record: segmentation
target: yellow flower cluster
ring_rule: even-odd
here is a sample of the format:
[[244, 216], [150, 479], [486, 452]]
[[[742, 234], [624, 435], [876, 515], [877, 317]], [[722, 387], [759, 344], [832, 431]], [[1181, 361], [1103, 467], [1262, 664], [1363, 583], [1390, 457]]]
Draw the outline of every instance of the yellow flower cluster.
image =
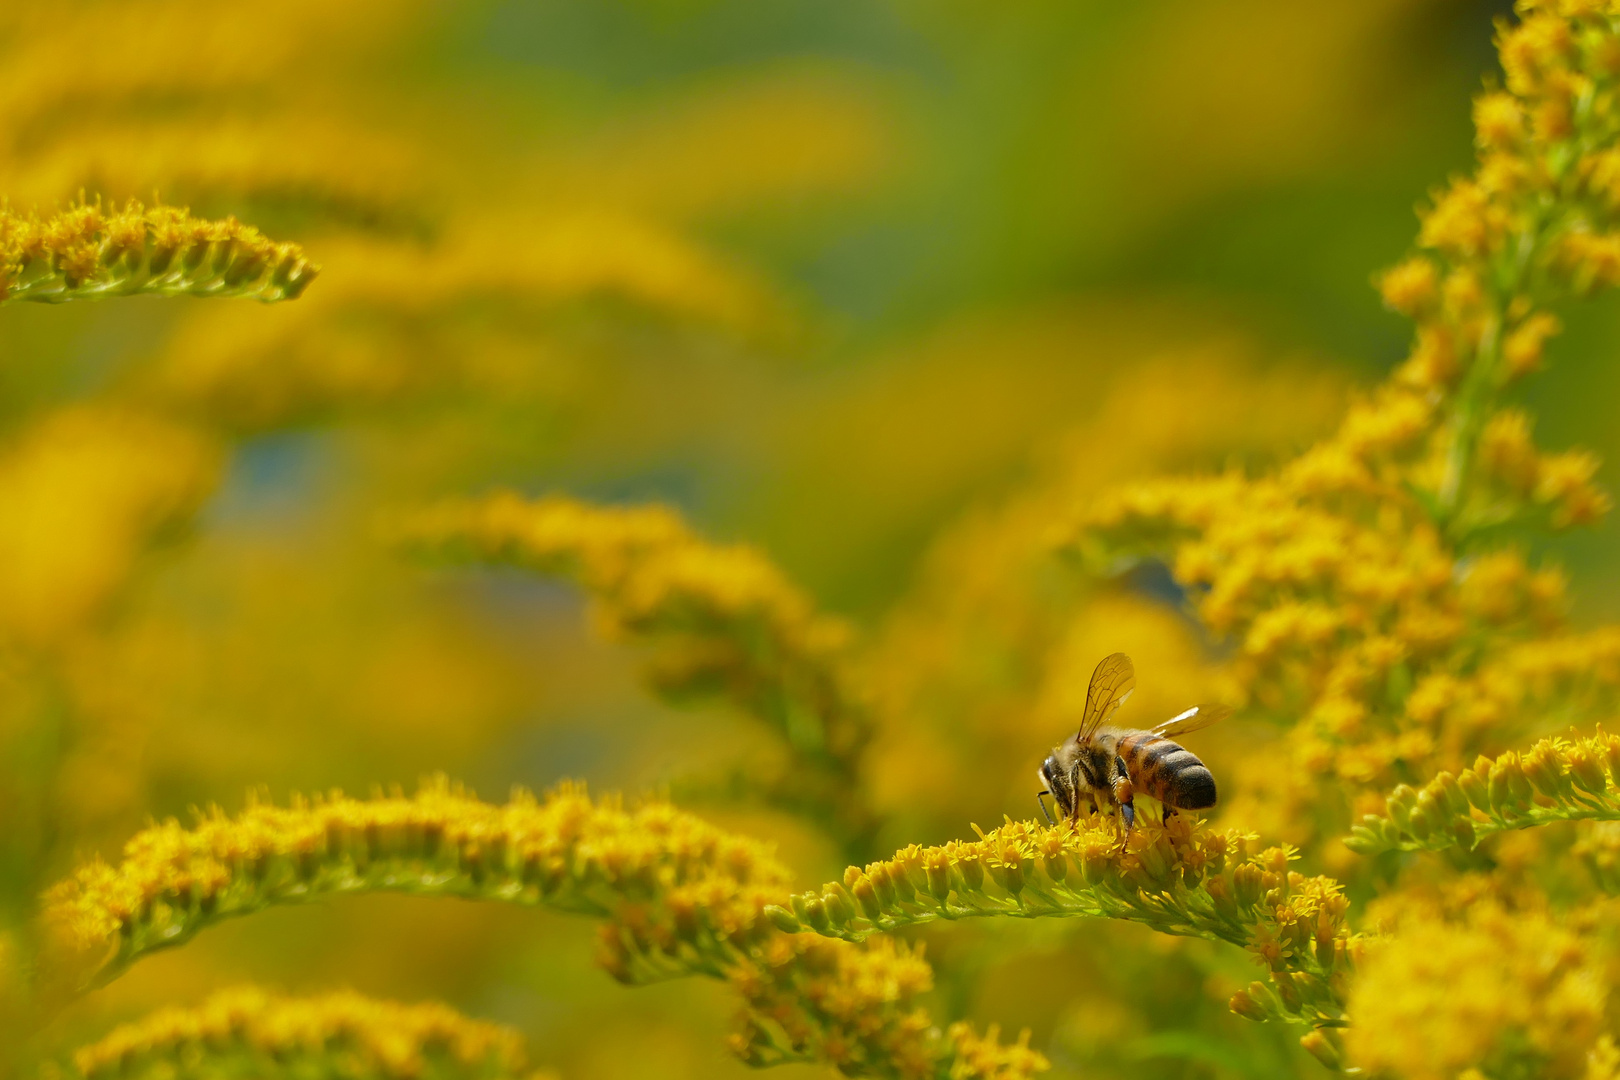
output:
[[[108, 981], [150, 951], [179, 944], [220, 919], [341, 893], [398, 892], [537, 905], [603, 917], [601, 962], [614, 977], [629, 983], [696, 974], [740, 980], [751, 1003], [745, 972], [771, 972], [776, 991], [758, 990], [775, 1015], [788, 1007], [817, 1025], [799, 1044], [837, 1055], [860, 1042], [863, 1056], [839, 1058], [851, 1075], [1026, 1076], [1042, 1062], [1030, 1054], [1022, 1072], [963, 1072], [965, 1062], [1003, 1061], [982, 1041], [943, 1034], [915, 1008], [911, 995], [885, 989], [916, 981], [920, 958], [809, 938], [786, 941], [763, 915], [768, 902], [785, 899], [789, 876], [768, 850], [656, 801], [629, 811], [613, 800], [593, 801], [578, 787], [565, 785], [540, 800], [519, 790], [504, 807], [487, 804], [437, 778], [409, 799], [399, 794], [358, 801], [337, 795], [284, 808], [255, 803], [234, 819], [214, 811], [188, 830], [172, 820], [132, 837], [120, 866], [91, 862], [47, 894], [43, 918], [57, 975], [75, 986]], [[886, 1052], [930, 1064], [926, 1073], [897, 1072]], [[803, 1001], [783, 996], [788, 985], [814, 996]], [[765, 1021], [752, 1016], [749, 1031]]]
[[1619, 33], [1602, 4], [1525, 4], [1521, 22], [1501, 30], [1506, 89], [1483, 95], [1475, 108], [1481, 160], [1473, 178], [1454, 181], [1423, 215], [1418, 254], [1382, 277], [1384, 299], [1419, 324], [1411, 357], [1389, 382], [1351, 410], [1335, 434], [1268, 476], [1236, 474], [1137, 485], [1086, 507], [1075, 528], [1073, 545], [1102, 563], [1166, 553], [1201, 622], [1239, 647], [1233, 668], [1255, 711], [1292, 725], [1283, 754], [1262, 764], [1280, 783], [1241, 784], [1267, 805], [1256, 810], [1309, 848], [1380, 806], [1394, 785], [1460, 765], [1511, 737], [1534, 734], [1540, 708], [1577, 699], [1602, 709], [1620, 684], [1620, 636], [1610, 629], [1580, 636], [1564, 631], [1565, 582], [1556, 570], [1533, 565], [1518, 550], [1490, 546], [1495, 529], [1543, 514], [1554, 527], [1591, 522], [1608, 509], [1609, 498], [1593, 484], [1597, 460], [1584, 452], [1545, 454], [1535, 448], [1525, 414], [1499, 405], [1502, 391], [1540, 363], [1543, 345], [1559, 326], [1544, 306], [1595, 275], [1592, 244], [1610, 244], [1613, 211], [1593, 186], [1620, 152]]
[[1281, 757], [1253, 760], [1271, 779], [1239, 787], [1262, 794], [1258, 812], [1306, 846], [1343, 831], [1353, 817], [1379, 811], [1385, 794], [1398, 783], [1462, 764], [1516, 734], [1531, 734], [1542, 709], [1582, 702], [1587, 712], [1609, 708], [1620, 689], [1620, 634], [1611, 628], [1576, 634], [1563, 628], [1564, 582], [1560, 573], [1533, 567], [1515, 550], [1464, 557], [1404, 498], [1376, 500], [1357, 515], [1340, 500], [1320, 501], [1291, 488], [1292, 468], [1280, 477], [1161, 483], [1127, 491], [1096, 510], [1087, 525], [1090, 540], [1104, 539], [1111, 551], [1171, 547], [1175, 576], [1192, 591], [1194, 611], [1209, 628], [1239, 645], [1232, 669], [1250, 700], [1250, 710], [1295, 722]]
[[161, 206], [148, 209], [132, 202], [121, 210], [108, 211], [99, 205], [84, 204], [43, 219], [33, 215], [22, 216], [0, 206], [0, 303], [21, 300], [56, 302], [137, 294], [249, 297], [268, 302], [299, 296], [318, 272], [296, 244], [271, 242], [255, 229], [231, 219], [220, 222], [197, 219], [182, 210]]
[[[879, 99], [787, 64], [739, 76], [753, 85], [718, 88], [605, 124], [610, 138], [535, 129], [519, 148], [495, 130], [452, 122], [423, 104], [434, 94], [414, 78], [372, 79], [379, 71], [408, 68], [375, 57], [434, 24], [443, 13], [430, 4], [354, 0], [341, 6], [290, 0], [264, 12], [217, 11], [196, 0], [134, 0], [115, 11], [81, 1], [52, 5], [47, 18], [0, 11], [0, 188], [20, 206], [44, 205], [80, 189], [117, 201], [156, 190], [210, 213], [249, 206], [288, 216], [319, 241], [331, 275], [310, 310], [268, 321], [220, 311], [190, 314], [141, 378], [166, 405], [204, 414], [217, 425], [256, 430], [408, 399], [444, 403], [447, 391], [473, 386], [485, 396], [555, 404], [557, 392], [580, 393], [577, 365], [603, 370], [600, 342], [582, 346], [565, 327], [535, 319], [536, 306], [592, 304], [591, 317], [629, 307], [667, 323], [710, 330], [729, 340], [776, 337], [794, 322], [789, 306], [746, 267], [694, 234], [685, 216], [866, 185], [892, 152]], [[442, 152], [446, 123], [456, 131], [457, 153]], [[387, 110], [358, 104], [388, 95]]]
[[766, 901], [780, 896], [788, 881], [785, 869], [760, 845], [722, 832], [659, 801], [628, 810], [611, 801], [594, 802], [581, 789], [567, 785], [539, 800], [520, 789], [505, 806], [488, 805], [440, 778], [428, 781], [414, 797], [396, 794], [361, 800], [336, 795], [283, 808], [255, 802], [233, 819], [216, 808], [188, 829], [172, 819], [134, 836], [116, 868], [95, 860], [55, 887], [45, 899], [44, 922], [66, 958], [85, 958], [93, 979], [103, 983], [152, 950], [179, 944], [218, 919], [337, 893], [396, 891], [541, 904], [615, 919], [607, 960], [610, 971], [626, 982], [700, 970], [715, 972], [731, 952], [767, 931], [757, 916]]
[[87, 1080], [182, 1080], [228, 1075], [338, 1074], [353, 1080], [495, 1080], [542, 1079], [552, 1074], [531, 1071], [522, 1038], [513, 1030], [468, 1019], [446, 1005], [410, 1005], [374, 1000], [349, 991], [302, 999], [274, 996], [254, 987], [220, 991], [196, 1008], [169, 1007], [135, 1023], [122, 1026], [73, 1055], [71, 1068], [60, 1075]]
[[965, 1023], [954, 1024], [942, 1037], [916, 999], [932, 988], [932, 972], [918, 950], [886, 938], [875, 939], [864, 949], [838, 947], [840, 943], [801, 937], [778, 937], [732, 972], [730, 980], [749, 1008], [742, 1029], [731, 1038], [734, 1051], [752, 1066], [766, 1066], [798, 1061], [831, 1063], [846, 1075], [884, 1076], [904, 1080], [1023, 1080], [1049, 1068], [1043, 1056], [1028, 1048], [1026, 1031], [1015, 1044], [1002, 1044], [994, 1027], [980, 1037]]
[[1613, 1074], [1614, 1046], [1606, 1037], [1609, 979], [1588, 935], [1591, 913], [1556, 913], [1539, 904], [1512, 904], [1493, 894], [1487, 885], [1465, 886], [1444, 899], [1405, 894], [1384, 906], [1385, 927], [1392, 934], [1384, 944], [1371, 946], [1351, 993], [1350, 1008], [1356, 1023], [1344, 1034], [1349, 1060], [1372, 1075], [1396, 1075], [1413, 1080], [1530, 1076], [1552, 1080], [1592, 1080]]
[[977, 841], [955, 841], [939, 847], [908, 847], [889, 859], [847, 869], [843, 882], [792, 897], [789, 907], [769, 907], [770, 918], [785, 930], [811, 929], [824, 935], [855, 940], [932, 920], [987, 916], [1038, 917], [1093, 916], [1137, 921], [1163, 933], [1223, 940], [1245, 947], [1271, 974], [1272, 988], [1258, 982], [1233, 1001], [1234, 1010], [1251, 1017], [1333, 1025], [1343, 1021], [1345, 985], [1361, 946], [1346, 924], [1349, 903], [1335, 881], [1289, 870], [1292, 853], [1284, 847], [1259, 848], [1252, 834], [1207, 831], [1180, 814], [1165, 824], [1148, 823], [1123, 838], [1107, 819], [1097, 817], [1050, 826], [1010, 821]]
[[1620, 737], [1599, 731], [1593, 736], [1573, 739], [1551, 738], [1540, 740], [1525, 753], [1507, 752], [1493, 759], [1480, 756], [1473, 766], [1456, 775], [1444, 770], [1419, 790], [1401, 784], [1389, 796], [1385, 815], [1367, 815], [1345, 841], [1354, 850], [1368, 855], [1390, 850], [1441, 850], [1454, 845], [1469, 849], [1492, 833], [1569, 820], [1620, 820]]
[[595, 622], [613, 637], [651, 643], [650, 681], [659, 692], [675, 698], [717, 693], [779, 730], [798, 757], [794, 764], [771, 782], [766, 792], [785, 805], [811, 811], [857, 847], [874, 827], [858, 789], [860, 759], [872, 734], [872, 716], [848, 669], [849, 627], [821, 613], [759, 551], [746, 546], [715, 546], [695, 536], [674, 512], [662, 507], [602, 508], [559, 496], [530, 501], [514, 494], [498, 494], [481, 500], [450, 503], [425, 511], [407, 523], [403, 539], [414, 548], [443, 557], [510, 565], [574, 580], [593, 597]]

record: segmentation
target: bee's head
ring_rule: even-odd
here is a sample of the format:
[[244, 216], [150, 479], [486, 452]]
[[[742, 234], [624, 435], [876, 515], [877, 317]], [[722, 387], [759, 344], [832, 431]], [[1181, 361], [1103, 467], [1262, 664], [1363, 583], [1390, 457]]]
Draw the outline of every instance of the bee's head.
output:
[[1064, 818], [1073, 816], [1076, 795], [1068, 774], [1055, 755], [1049, 755], [1038, 771], [1038, 778], [1044, 790], [1051, 793], [1058, 805]]

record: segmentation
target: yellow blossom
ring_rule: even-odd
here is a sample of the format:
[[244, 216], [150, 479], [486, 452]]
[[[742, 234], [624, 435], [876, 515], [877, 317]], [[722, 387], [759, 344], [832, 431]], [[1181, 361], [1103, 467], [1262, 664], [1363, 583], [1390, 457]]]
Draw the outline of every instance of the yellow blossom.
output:
[[[1605, 15], [1525, 5], [1521, 23], [1503, 28], [1500, 43], [1508, 84], [1477, 99], [1480, 170], [1438, 192], [1422, 219], [1416, 254], [1380, 279], [1386, 303], [1418, 321], [1411, 355], [1391, 380], [1351, 408], [1337, 432], [1272, 472], [1140, 483], [1091, 502], [1077, 516], [1072, 545], [1099, 567], [1142, 556], [1163, 558], [1188, 593], [1191, 609], [1208, 629], [1238, 648], [1233, 668], [1252, 704], [1282, 727], [1280, 756], [1240, 784], [1234, 811], [1286, 823], [1284, 835], [1329, 858], [1352, 815], [1406, 779], [1464, 767], [1478, 753], [1499, 751], [1511, 735], [1534, 736], [1540, 704], [1568, 701], [1576, 664], [1606, 652], [1605, 636], [1568, 633], [1561, 575], [1482, 540], [1511, 523], [1586, 525], [1606, 513], [1610, 499], [1597, 484], [1598, 460], [1586, 451], [1546, 453], [1536, 448], [1526, 415], [1499, 402], [1502, 387], [1538, 368], [1561, 321], [1547, 308], [1560, 294], [1620, 280], [1606, 217], [1578, 198], [1585, 185], [1601, 184], [1620, 134], [1620, 118], [1606, 105], [1574, 109], [1607, 74], [1581, 66], [1600, 56], [1593, 43], [1616, 36]], [[1579, 715], [1597, 719], [1614, 686], [1606, 665], [1588, 669], [1599, 692], [1581, 700]], [[1581, 166], [1573, 169], [1568, 136], [1579, 127]], [[1554, 222], [1543, 208], [1554, 197], [1570, 214]], [[1374, 664], [1363, 649], [1374, 643], [1390, 659]]]
[[1502, 350], [1505, 374], [1509, 378], [1519, 378], [1540, 368], [1544, 342], [1559, 332], [1562, 326], [1556, 317], [1546, 312], [1538, 312], [1528, 318], [1508, 334], [1504, 340]]
[[118, 867], [92, 861], [49, 892], [42, 917], [52, 948], [50, 977], [70, 989], [84, 981], [105, 982], [153, 950], [179, 945], [218, 920], [326, 895], [384, 891], [539, 905], [604, 918], [600, 959], [610, 974], [629, 983], [696, 974], [731, 979], [750, 1009], [734, 1048], [751, 1062], [787, 1052], [777, 1037], [783, 1012], [800, 1020], [785, 1036], [795, 1060], [830, 1060], [853, 1075], [954, 1076], [974, 1062], [1007, 1070], [981, 1074], [996, 1080], [1021, 1080], [1046, 1066], [1039, 1054], [995, 1053], [982, 1040], [941, 1033], [914, 1002], [932, 978], [922, 959], [885, 942], [866, 948], [806, 936], [784, 937], [766, 911], [768, 902], [785, 898], [788, 874], [766, 848], [655, 801], [627, 811], [617, 800], [594, 801], [569, 784], [539, 800], [519, 790], [505, 806], [490, 805], [438, 778], [409, 798], [399, 794], [359, 800], [334, 795], [284, 808], [254, 803], [234, 819], [215, 809], [188, 829], [171, 820], [132, 837]]
[[553, 1074], [531, 1071], [523, 1041], [514, 1030], [470, 1020], [445, 1005], [408, 1005], [374, 1000], [349, 991], [308, 998], [278, 997], [251, 986], [219, 992], [195, 1008], [169, 1007], [118, 1029], [73, 1054], [71, 1076], [91, 1080], [114, 1078], [200, 1077], [238, 1071], [342, 1069], [343, 1075], [380, 1080], [415, 1080], [430, 1068], [433, 1075], [501, 1080], [544, 1080]]
[[1503, 92], [1496, 92], [1480, 96], [1474, 103], [1474, 120], [1477, 141], [1483, 149], [1509, 149], [1523, 136], [1524, 130], [1523, 116], [1520, 103], [1513, 95]]
[[1414, 257], [1384, 272], [1378, 283], [1385, 303], [1396, 311], [1414, 317], [1428, 310], [1438, 300], [1438, 276], [1434, 263], [1424, 257]]
[[47, 218], [20, 216], [0, 205], [0, 302], [27, 300], [55, 302], [137, 294], [249, 297], [269, 301], [297, 298], [317, 273], [297, 245], [273, 243], [253, 228], [232, 220], [213, 222], [196, 219], [181, 210], [162, 206], [148, 209], [132, 202], [122, 210], [108, 211], [97, 205], [84, 204]]
[[1456, 845], [1468, 850], [1490, 835], [1564, 820], [1620, 820], [1620, 737], [1599, 730], [1595, 735], [1577, 739], [1549, 738], [1538, 741], [1525, 753], [1510, 751], [1494, 758], [1481, 757], [1457, 773], [1442, 771], [1418, 790], [1403, 784], [1390, 793], [1384, 814], [1367, 814], [1344, 842], [1355, 850], [1368, 855], [1388, 850], [1442, 850]]
[[404, 525], [405, 541], [419, 550], [478, 562], [514, 564], [537, 572], [574, 578], [593, 597], [595, 622], [613, 636], [652, 643], [651, 681], [659, 690], [676, 698], [717, 691], [780, 731], [805, 761], [818, 765], [820, 777], [799, 766], [777, 781], [776, 796], [790, 803], [817, 805], [826, 819], [841, 822], [847, 840], [858, 844], [873, 826], [855, 784], [860, 757], [872, 733], [869, 708], [848, 667], [849, 628], [840, 621], [822, 614], [754, 548], [711, 545], [694, 536], [673, 512], [664, 507], [606, 508], [558, 497], [530, 501], [509, 493], [480, 500], [449, 503], [424, 511]]
[[69, 978], [110, 979], [149, 951], [182, 943], [208, 923], [314, 895], [378, 890], [477, 896], [525, 904], [544, 904], [620, 918], [624, 932], [612, 939], [604, 958], [615, 975], [627, 980], [658, 977], [667, 970], [712, 969], [731, 948], [764, 930], [757, 913], [788, 882], [786, 872], [763, 846], [735, 838], [657, 801], [628, 811], [610, 799], [596, 804], [580, 789], [566, 785], [541, 800], [519, 790], [505, 806], [491, 806], [437, 778], [409, 798], [399, 794], [363, 800], [334, 796], [283, 808], [255, 802], [234, 819], [214, 809], [189, 830], [171, 819], [130, 839], [120, 866], [91, 862], [52, 890], [45, 902], [44, 919]]
[[1606, 984], [1598, 963], [1575, 929], [1547, 910], [1511, 910], [1494, 898], [1474, 902], [1456, 919], [1419, 908], [1401, 913], [1389, 928], [1395, 936], [1371, 949], [1351, 993], [1350, 1009], [1357, 1020], [1345, 1037], [1350, 1063], [1373, 1072], [1387, 1071], [1414, 1080], [1451, 1080], [1470, 1066], [1480, 1066], [1486, 1076], [1532, 1075], [1553, 1080], [1585, 1078], [1589, 1051], [1605, 1027]]
[[1487, 191], [1475, 182], [1458, 180], [1445, 190], [1436, 194], [1433, 207], [1425, 217], [1419, 239], [1421, 246], [1437, 249], [1451, 258], [1476, 259], [1485, 255], [1502, 243], [1509, 223], [1505, 215], [1492, 205]]
[[1337, 882], [1290, 871], [1291, 851], [1282, 847], [1260, 848], [1253, 835], [1235, 831], [1211, 832], [1178, 815], [1167, 823], [1144, 825], [1122, 840], [1109, 823], [1096, 817], [1046, 827], [1011, 821], [977, 841], [955, 841], [936, 848], [907, 847], [888, 860], [847, 868], [844, 878], [767, 911], [779, 926], [854, 940], [937, 919], [1001, 916], [1028, 918], [1088, 916], [1135, 920], [1166, 934], [1220, 939], [1250, 950], [1273, 976], [1275, 991], [1256, 990], [1280, 1018], [1309, 1023], [1335, 1023], [1343, 1018], [1342, 984], [1359, 946], [1345, 922], [1349, 906]]

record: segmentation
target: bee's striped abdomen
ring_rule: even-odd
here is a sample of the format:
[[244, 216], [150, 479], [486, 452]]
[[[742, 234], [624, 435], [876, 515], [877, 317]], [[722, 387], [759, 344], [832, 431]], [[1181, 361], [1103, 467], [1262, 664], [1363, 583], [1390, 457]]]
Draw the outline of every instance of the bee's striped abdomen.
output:
[[1217, 795], [1213, 775], [1200, 759], [1174, 742], [1145, 731], [1128, 733], [1119, 739], [1116, 750], [1125, 762], [1134, 786], [1144, 793], [1171, 807], [1189, 810], [1205, 809], [1215, 805]]

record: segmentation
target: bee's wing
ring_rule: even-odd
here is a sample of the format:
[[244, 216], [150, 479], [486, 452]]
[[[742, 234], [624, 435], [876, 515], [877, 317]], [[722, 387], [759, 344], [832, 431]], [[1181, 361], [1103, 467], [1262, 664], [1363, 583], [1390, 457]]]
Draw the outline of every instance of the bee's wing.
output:
[[1135, 688], [1134, 667], [1129, 657], [1122, 653], [1115, 653], [1104, 658], [1095, 669], [1088, 688], [1085, 710], [1077, 737], [1078, 741], [1083, 743], [1122, 705]]
[[1230, 716], [1234, 710], [1231, 706], [1216, 704], [1201, 704], [1189, 709], [1150, 729], [1153, 734], [1166, 738], [1206, 728]]

